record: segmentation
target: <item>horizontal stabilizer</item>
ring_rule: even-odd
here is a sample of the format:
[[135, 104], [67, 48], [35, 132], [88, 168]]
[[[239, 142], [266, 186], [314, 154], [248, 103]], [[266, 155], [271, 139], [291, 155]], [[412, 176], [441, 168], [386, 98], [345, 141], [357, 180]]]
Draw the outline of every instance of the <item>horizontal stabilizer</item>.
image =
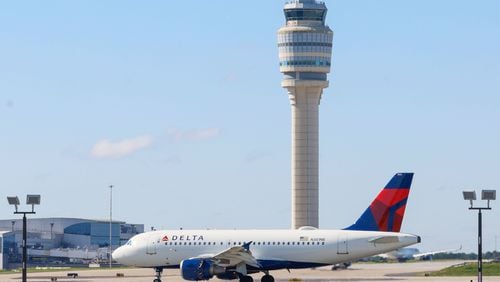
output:
[[382, 236], [384, 237], [379, 237], [369, 240], [369, 242], [376, 244], [382, 244], [397, 243], [399, 242], [399, 238], [396, 236]]

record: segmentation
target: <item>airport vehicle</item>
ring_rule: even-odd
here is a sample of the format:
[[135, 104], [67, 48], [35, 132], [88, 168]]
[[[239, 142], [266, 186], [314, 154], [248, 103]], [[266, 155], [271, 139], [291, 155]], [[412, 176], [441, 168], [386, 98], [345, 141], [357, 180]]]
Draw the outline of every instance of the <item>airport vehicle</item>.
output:
[[416, 248], [403, 248], [396, 250], [383, 254], [377, 256], [387, 260], [396, 260], [400, 262], [405, 262], [409, 260], [419, 259], [422, 260], [431, 260], [433, 255], [443, 253], [449, 253], [458, 251], [462, 249], [462, 247], [456, 249], [451, 249], [435, 251], [425, 252], [421, 252]]
[[242, 282], [252, 282], [253, 278], [247, 274], [263, 272], [262, 282], [273, 282], [274, 278], [268, 273], [272, 270], [316, 267], [344, 263], [409, 246], [420, 242], [420, 237], [415, 235], [399, 233], [413, 176], [413, 173], [397, 173], [354, 224], [342, 230], [323, 230], [310, 227], [303, 227], [296, 230], [171, 230], [153, 231], [137, 235], [113, 252], [113, 258], [121, 264], [139, 267], [150, 267], [155, 269], [156, 275], [154, 282], [160, 282], [163, 268], [179, 268], [183, 279], [192, 281], [207, 280], [215, 276], [220, 279], [238, 279]]

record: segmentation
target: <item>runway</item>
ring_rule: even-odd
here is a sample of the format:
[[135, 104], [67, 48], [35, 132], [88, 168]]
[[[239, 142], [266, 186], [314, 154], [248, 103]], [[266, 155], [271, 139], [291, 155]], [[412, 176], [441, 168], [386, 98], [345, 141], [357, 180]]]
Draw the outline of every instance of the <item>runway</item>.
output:
[[[425, 277], [425, 273], [438, 270], [453, 265], [463, 263], [463, 261], [437, 261], [433, 262], [386, 263], [381, 264], [359, 263], [353, 264], [349, 269], [333, 271], [326, 267], [314, 269], [291, 270], [290, 274], [287, 270], [275, 271], [271, 273], [278, 282], [291, 281], [295, 282], [304, 281], [347, 281], [351, 282], [360, 281], [389, 281], [396, 282], [403, 281], [407, 282], [428, 281], [476, 281], [476, 277]], [[51, 277], [56, 277], [58, 282], [67, 282], [71, 281], [86, 282], [102, 282], [106, 281], [125, 282], [152, 282], [154, 273], [152, 269], [108, 269], [34, 273], [28, 274], [28, 281], [44, 282], [51, 281]], [[162, 280], [165, 282], [183, 282], [178, 269], [173, 270], [167, 270], [163, 273]], [[0, 275], [0, 282], [20, 281], [21, 273], [17, 274], [6, 274]], [[500, 276], [498, 277], [484, 277], [483, 281], [500, 282]], [[79, 277], [74, 279], [67, 277], [67, 272], [77, 272]], [[256, 282], [260, 281], [261, 274], [254, 274], [253, 277]], [[212, 279], [209, 281], [224, 281], [217, 279]], [[123, 274], [123, 277], [118, 277], [117, 274]]]

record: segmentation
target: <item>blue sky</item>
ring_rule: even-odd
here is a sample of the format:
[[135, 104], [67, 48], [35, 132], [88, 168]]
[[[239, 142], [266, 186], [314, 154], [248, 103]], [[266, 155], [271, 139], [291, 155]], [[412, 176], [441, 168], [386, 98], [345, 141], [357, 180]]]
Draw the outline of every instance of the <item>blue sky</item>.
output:
[[[280, 87], [275, 31], [285, 22], [282, 13], [283, 1], [215, 1], [5, 1], [0, 4], [0, 144], [1, 196], [40, 193], [43, 198], [37, 217], [62, 216], [93, 218], [108, 218], [109, 184], [114, 184], [114, 218], [161, 228], [288, 228], [290, 224], [290, 107], [285, 90]], [[468, 211], [460, 192], [465, 189], [498, 189], [500, 160], [500, 24], [498, 1], [326, 1], [329, 9], [327, 22], [334, 31], [334, 56], [329, 88], [325, 90], [320, 109], [320, 224], [322, 228], [341, 228], [351, 224], [394, 173], [401, 171], [415, 171], [414, 183], [402, 231], [423, 235], [421, 250], [462, 247], [467, 251], [475, 250], [476, 214]], [[493, 251], [495, 234], [500, 238], [500, 205], [493, 203], [493, 210], [484, 214], [484, 248]], [[12, 210], [5, 202], [0, 208], [1, 218], [10, 218]]]

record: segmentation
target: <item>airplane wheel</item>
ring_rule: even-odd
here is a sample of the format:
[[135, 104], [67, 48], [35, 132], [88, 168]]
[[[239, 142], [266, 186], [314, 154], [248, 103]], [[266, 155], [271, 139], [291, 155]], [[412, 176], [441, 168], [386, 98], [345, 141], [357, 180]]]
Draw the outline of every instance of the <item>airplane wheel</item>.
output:
[[239, 281], [242, 282], [253, 282], [253, 278], [252, 277], [247, 275], [248, 276], [242, 276]]
[[163, 268], [159, 267], [158, 267], [156, 268], [155, 269], [155, 273], [156, 273], [155, 277], [157, 277], [152, 281], [155, 282], [161, 282], [161, 275], [163, 271]]
[[275, 281], [273, 276], [266, 274], [268, 275], [264, 275], [261, 279], [261, 282], [273, 282]]

